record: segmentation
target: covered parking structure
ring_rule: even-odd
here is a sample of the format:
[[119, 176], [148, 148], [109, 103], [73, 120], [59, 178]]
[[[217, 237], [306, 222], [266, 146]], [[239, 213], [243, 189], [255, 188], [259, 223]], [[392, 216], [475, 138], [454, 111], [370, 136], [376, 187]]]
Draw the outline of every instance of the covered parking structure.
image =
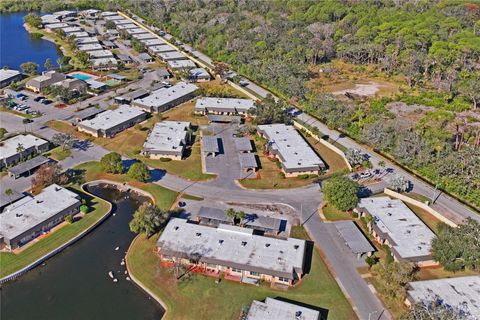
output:
[[219, 152], [219, 147], [218, 140], [221, 139], [214, 136], [203, 136], [201, 140], [202, 142], [202, 149], [205, 156], [206, 157], [211, 154], [214, 158]]
[[20, 177], [26, 173], [29, 175], [36, 169], [42, 165], [50, 161], [50, 159], [41, 155], [21, 163], [15, 166], [8, 169], [8, 174], [15, 179], [19, 178]]
[[357, 259], [359, 259], [365, 255], [370, 256], [375, 250], [375, 249], [366, 238], [361, 231], [353, 221], [339, 221], [334, 223], [337, 231], [344, 240], [346, 245], [350, 248], [353, 253], [357, 255]]
[[257, 160], [255, 154], [253, 153], [240, 153], [238, 154], [240, 165], [240, 166], [243, 172], [247, 172], [251, 171], [255, 172], [257, 170], [258, 166]]
[[209, 122], [224, 123], [229, 123], [238, 124], [242, 123], [242, 117], [240, 116], [220, 115], [209, 114], [207, 117]]

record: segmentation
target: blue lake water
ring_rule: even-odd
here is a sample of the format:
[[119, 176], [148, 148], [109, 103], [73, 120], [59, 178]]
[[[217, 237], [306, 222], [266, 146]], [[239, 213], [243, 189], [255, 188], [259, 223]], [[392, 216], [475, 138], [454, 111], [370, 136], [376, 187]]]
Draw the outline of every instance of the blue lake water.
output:
[[20, 70], [20, 64], [29, 61], [36, 62], [39, 66], [38, 72], [44, 70], [44, 63], [47, 58], [50, 58], [55, 66], [57, 58], [61, 56], [61, 52], [54, 43], [46, 40], [32, 38], [28, 32], [23, 28], [23, 17], [28, 13], [21, 12], [19, 13], [10, 13], [0, 14], [0, 67], [7, 66], [10, 68]]

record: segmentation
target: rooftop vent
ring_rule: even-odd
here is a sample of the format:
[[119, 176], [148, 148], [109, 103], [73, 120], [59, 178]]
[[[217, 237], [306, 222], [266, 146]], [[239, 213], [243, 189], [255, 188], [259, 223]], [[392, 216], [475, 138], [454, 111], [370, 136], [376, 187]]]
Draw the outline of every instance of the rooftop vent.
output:
[[300, 318], [302, 315], [302, 311], [296, 311], [295, 313], [295, 317], [296, 319], [300, 319]]
[[225, 240], [219, 239], [221, 240], [218, 240], [219, 245], [222, 245], [224, 241]]
[[265, 247], [269, 248], [267, 247], [270, 247], [270, 243], [266, 243], [265, 246]]
[[246, 241], [242, 241], [241, 245], [244, 247], [248, 244], [247, 243]]
[[294, 245], [294, 249], [297, 250], [299, 247], [299, 245]]
[[174, 229], [175, 231], [179, 229], [179, 226], [175, 226]]
[[202, 236], [201, 235], [201, 233], [197, 232], [196, 235], [198, 237]]

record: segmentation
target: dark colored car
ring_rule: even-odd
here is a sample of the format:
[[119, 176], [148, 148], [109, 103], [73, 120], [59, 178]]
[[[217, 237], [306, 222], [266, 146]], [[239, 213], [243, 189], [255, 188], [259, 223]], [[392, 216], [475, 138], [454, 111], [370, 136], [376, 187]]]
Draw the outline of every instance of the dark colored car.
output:
[[40, 102], [39, 101], [46, 98], [42, 96], [38, 96], [34, 98], [35, 103], [36, 102]]
[[43, 100], [41, 103], [47, 105], [52, 103], [52, 101], [48, 99]]

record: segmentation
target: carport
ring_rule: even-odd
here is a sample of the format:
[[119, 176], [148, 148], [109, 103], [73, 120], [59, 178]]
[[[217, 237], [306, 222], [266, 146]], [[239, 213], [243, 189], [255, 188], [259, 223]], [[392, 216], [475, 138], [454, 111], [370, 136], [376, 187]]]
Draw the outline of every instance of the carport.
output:
[[205, 155], [205, 157], [208, 157], [208, 155], [212, 155], [214, 158], [219, 152], [218, 138], [214, 136], [203, 136], [202, 139], [202, 148], [203, 152]]
[[50, 161], [50, 159], [43, 156], [38, 156], [36, 157], [31, 159], [17, 165], [13, 167], [8, 170], [8, 174], [15, 179], [19, 178], [19, 177], [28, 172], [28, 175], [30, 175], [32, 171], [39, 167], [40, 166]]

